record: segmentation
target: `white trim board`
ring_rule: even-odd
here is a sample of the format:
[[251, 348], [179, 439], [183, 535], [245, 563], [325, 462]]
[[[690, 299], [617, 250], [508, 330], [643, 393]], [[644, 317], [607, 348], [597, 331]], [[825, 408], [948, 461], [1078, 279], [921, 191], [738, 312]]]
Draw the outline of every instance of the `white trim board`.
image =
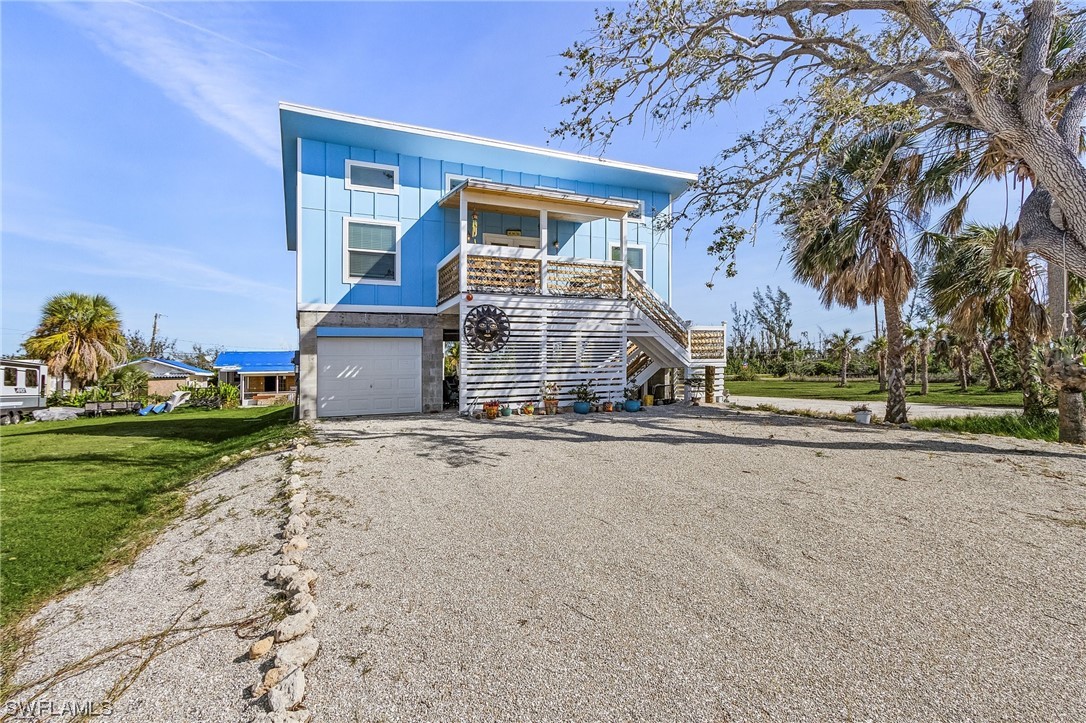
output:
[[544, 148], [455, 132], [435, 129], [415, 125], [377, 119], [281, 101], [278, 109], [333, 120], [449, 140], [459, 141], [556, 158], [570, 160], [602, 166], [660, 175], [692, 182], [696, 181], [698, 177], [695, 173], [670, 170], [626, 162], [603, 159], [598, 157]]
[[[358, 217], [345, 216], [343, 220], [342, 235], [342, 280], [344, 284], [355, 285], [369, 285], [400, 286], [402, 278], [401, 271], [401, 222]], [[386, 226], [395, 227], [395, 274], [394, 279], [372, 279], [364, 277], [350, 276], [349, 255], [351, 250], [348, 246], [350, 223]], [[380, 252], [354, 249], [355, 252], [380, 254], [385, 252]]]

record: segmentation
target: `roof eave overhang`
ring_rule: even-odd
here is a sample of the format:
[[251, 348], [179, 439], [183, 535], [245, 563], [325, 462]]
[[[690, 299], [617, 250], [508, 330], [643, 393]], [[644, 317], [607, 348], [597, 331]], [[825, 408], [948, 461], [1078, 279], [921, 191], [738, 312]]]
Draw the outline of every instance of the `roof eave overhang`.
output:
[[553, 218], [568, 218], [574, 220], [601, 218], [620, 219], [641, 208], [637, 201], [589, 196], [575, 192], [552, 189], [529, 188], [474, 179], [468, 179], [453, 189], [438, 201], [438, 206], [445, 208], [459, 208], [462, 195], [473, 208], [500, 212], [533, 211], [547, 210]]

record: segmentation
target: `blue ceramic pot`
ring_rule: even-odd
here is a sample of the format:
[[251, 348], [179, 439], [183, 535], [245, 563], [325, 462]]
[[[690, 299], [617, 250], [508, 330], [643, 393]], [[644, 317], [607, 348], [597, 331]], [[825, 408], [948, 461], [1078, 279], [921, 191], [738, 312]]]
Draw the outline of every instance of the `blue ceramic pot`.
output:
[[592, 405], [588, 402], [576, 401], [573, 404], [574, 412], [578, 414], [588, 414]]
[[640, 410], [641, 406], [641, 400], [626, 400], [624, 405], [626, 412], [636, 412]]

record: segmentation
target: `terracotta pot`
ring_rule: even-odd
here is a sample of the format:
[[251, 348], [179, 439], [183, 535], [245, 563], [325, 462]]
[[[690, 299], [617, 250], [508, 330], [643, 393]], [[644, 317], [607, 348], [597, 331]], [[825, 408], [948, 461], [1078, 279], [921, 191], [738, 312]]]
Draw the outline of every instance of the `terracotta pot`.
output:
[[606, 412], [613, 412], [613, 403], [611, 402], [605, 402], [603, 405], [603, 411]]
[[495, 419], [499, 416], [500, 408], [498, 407], [484, 407], [487, 419]]
[[544, 405], [547, 415], [552, 415], [557, 413], [558, 404], [558, 400], [545, 400]]

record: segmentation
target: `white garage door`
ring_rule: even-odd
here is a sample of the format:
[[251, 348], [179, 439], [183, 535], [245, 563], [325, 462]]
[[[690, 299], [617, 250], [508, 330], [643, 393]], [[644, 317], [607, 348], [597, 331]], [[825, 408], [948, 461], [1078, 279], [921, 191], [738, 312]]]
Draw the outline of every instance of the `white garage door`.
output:
[[422, 412], [421, 376], [421, 338], [318, 338], [317, 353], [317, 378], [318, 416], [325, 417]]

